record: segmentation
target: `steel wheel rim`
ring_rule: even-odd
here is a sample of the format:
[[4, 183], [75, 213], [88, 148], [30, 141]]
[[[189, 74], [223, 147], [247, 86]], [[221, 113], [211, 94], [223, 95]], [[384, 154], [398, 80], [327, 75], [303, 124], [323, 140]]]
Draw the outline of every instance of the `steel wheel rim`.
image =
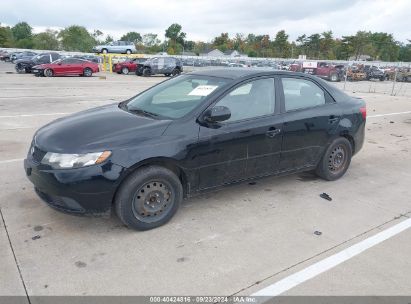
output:
[[332, 151], [329, 156], [328, 165], [330, 172], [337, 174], [344, 170], [346, 166], [347, 162], [347, 151], [346, 147], [342, 145], [337, 145]]
[[128, 74], [129, 72], [128, 68], [124, 67], [123, 70], [123, 74]]
[[47, 77], [51, 77], [52, 75], [52, 71], [49, 69], [47, 69], [45, 73]]
[[140, 221], [148, 223], [156, 222], [163, 219], [173, 207], [175, 199], [175, 194], [171, 186], [168, 182], [159, 180], [153, 180], [143, 184], [143, 185], [138, 188], [133, 197], [132, 206], [132, 210], [135, 217]]
[[84, 71], [84, 73], [86, 76], [90, 76], [91, 74], [91, 70], [87, 69]]

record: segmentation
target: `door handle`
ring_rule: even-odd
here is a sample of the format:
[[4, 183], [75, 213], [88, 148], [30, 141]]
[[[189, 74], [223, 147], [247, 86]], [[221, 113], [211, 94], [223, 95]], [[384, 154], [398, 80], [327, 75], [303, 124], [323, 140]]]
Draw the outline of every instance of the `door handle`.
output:
[[271, 138], [275, 137], [276, 135], [281, 133], [281, 129], [271, 129], [266, 132], [266, 136], [270, 137]]
[[330, 116], [329, 117], [329, 122], [332, 123], [336, 122], [340, 119], [338, 118], [340, 117], [332, 115]]

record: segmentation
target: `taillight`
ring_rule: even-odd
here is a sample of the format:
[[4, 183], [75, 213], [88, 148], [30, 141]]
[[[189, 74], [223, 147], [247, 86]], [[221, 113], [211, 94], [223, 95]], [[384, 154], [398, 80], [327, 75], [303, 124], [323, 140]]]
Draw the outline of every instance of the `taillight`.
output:
[[366, 111], [366, 107], [364, 107], [366, 106], [362, 107], [361, 106], [360, 111], [364, 120], [366, 120], [367, 112]]

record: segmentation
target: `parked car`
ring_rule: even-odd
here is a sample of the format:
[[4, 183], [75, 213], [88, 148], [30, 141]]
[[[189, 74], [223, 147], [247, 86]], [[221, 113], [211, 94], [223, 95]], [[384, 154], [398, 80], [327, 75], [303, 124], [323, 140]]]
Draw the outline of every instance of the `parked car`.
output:
[[172, 57], [155, 57], [138, 64], [136, 68], [136, 75], [141, 76], [149, 76], [157, 74], [163, 74], [166, 76], [174, 75], [173, 76], [180, 74], [183, 70], [183, 65], [180, 59]]
[[223, 69], [199, 71], [171, 78], [123, 102], [91, 109], [59, 119], [39, 129], [35, 134], [24, 165], [27, 177], [34, 184], [36, 192], [42, 200], [55, 209], [78, 214], [109, 214], [112, 208], [126, 225], [135, 229], [146, 230], [165, 224], [176, 212], [182, 199], [230, 184], [271, 175], [280, 175], [313, 170], [321, 177], [327, 180], [336, 180], [343, 176], [349, 167], [352, 156], [362, 148], [364, 140], [366, 109], [364, 100], [349, 96], [318, 78], [298, 73], [282, 71], [228, 68]]
[[12, 53], [10, 57], [10, 61], [13, 63], [15, 63], [16, 60], [23, 59], [29, 59], [38, 54], [36, 52], [28, 51], [24, 51], [22, 52], [18, 52]]
[[335, 82], [341, 81], [344, 77], [344, 66], [342, 65], [334, 65], [330, 63], [326, 62], [318, 62], [316, 66], [304, 67], [304, 63], [303, 62], [302, 72], [307, 73], [330, 81]]
[[129, 74], [129, 72], [135, 72], [137, 67], [137, 64], [140, 63], [147, 61], [147, 59], [143, 58], [134, 58], [121, 62], [118, 63], [113, 66], [113, 71], [118, 73], [119, 74]]
[[136, 50], [134, 43], [129, 41], [115, 41], [108, 44], [102, 45], [100, 45], [93, 47], [93, 51], [97, 53], [101, 53], [105, 54], [110, 53], [123, 53], [130, 54], [134, 52], [135, 54]]
[[375, 79], [379, 79], [380, 81], [384, 81], [386, 77], [385, 76], [384, 71], [380, 70], [378, 67], [374, 66], [366, 66], [368, 65], [364, 66], [364, 70], [366, 74], [366, 79], [368, 80]]
[[396, 74], [396, 81], [405, 82], [411, 82], [411, 69], [409, 68], [402, 68], [398, 70]]
[[7, 51], [3, 50], [4, 51], [0, 51], [0, 60], [5, 61], [5, 62], [10, 61], [10, 57], [11, 53]]
[[16, 63], [15, 68], [18, 73], [31, 73], [32, 67], [37, 65], [49, 63], [55, 61], [61, 57], [62, 56], [58, 53], [54, 52], [49, 52], [51, 53], [42, 53], [27, 59], [20, 59], [16, 61]]
[[99, 72], [99, 65], [91, 61], [86, 60], [72, 57], [72, 58], [59, 59], [51, 63], [37, 65], [32, 68], [32, 72], [37, 76], [44, 76], [48, 77], [57, 76], [74, 76], [72, 75], [91, 77], [93, 73]]

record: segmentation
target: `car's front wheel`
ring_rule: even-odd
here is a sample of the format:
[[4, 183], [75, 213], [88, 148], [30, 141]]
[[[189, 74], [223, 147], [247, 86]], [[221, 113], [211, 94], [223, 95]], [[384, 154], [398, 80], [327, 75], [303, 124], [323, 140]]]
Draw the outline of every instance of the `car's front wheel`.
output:
[[48, 77], [52, 77], [54, 74], [53, 70], [48, 68], [49, 69], [45, 69], [44, 72], [44, 76]]
[[127, 67], [123, 67], [122, 70], [122, 74], [128, 75], [127, 74], [129, 73], [129, 69]]
[[133, 52], [129, 49], [127, 51], [126, 49], [126, 54], [129, 55]]
[[333, 82], [337, 82], [339, 80], [338, 75], [337, 73], [332, 73], [330, 76], [330, 80]]
[[179, 178], [171, 171], [165, 168], [158, 166], [149, 166], [137, 170], [123, 182], [115, 198], [115, 208], [118, 216], [122, 222], [131, 228], [138, 230], [148, 230], [163, 225], [171, 219], [178, 209], [183, 197], [183, 189]]
[[180, 74], [181, 72], [179, 69], [175, 68], [172, 72], [172, 76], [176, 76]]
[[144, 68], [142, 74], [144, 77], [147, 77], [151, 75], [151, 71], [150, 68]]
[[26, 72], [26, 68], [22, 65], [21, 64], [17, 64], [15, 68], [18, 74], [19, 73], [24, 73]]
[[344, 137], [340, 137], [333, 141], [329, 146], [325, 152], [316, 169], [316, 173], [321, 177], [326, 180], [332, 181], [338, 179], [344, 175], [348, 168], [350, 164], [352, 155], [352, 147], [350, 142]]

